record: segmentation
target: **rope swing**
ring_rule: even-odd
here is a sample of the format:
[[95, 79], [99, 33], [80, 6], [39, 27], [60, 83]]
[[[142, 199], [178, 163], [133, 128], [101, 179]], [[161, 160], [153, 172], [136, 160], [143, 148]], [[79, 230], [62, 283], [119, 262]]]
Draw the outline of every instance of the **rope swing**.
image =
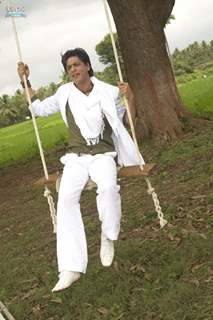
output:
[[[24, 74], [23, 79], [24, 85], [28, 103], [32, 118], [33, 125], [36, 137], [37, 144], [39, 149], [40, 156], [43, 168], [45, 181], [47, 182], [49, 180], [49, 176], [43, 150], [41, 141], [37, 125], [36, 120], [31, 107], [32, 103], [27, 84], [26, 74], [25, 76]], [[22, 54], [21, 50], [20, 43], [16, 26], [15, 17], [25, 17], [25, 15], [23, 11], [18, 11], [14, 9], [13, 8], [10, 2], [8, 2], [8, 6], [6, 16], [11, 18], [12, 25], [18, 54], [18, 58], [20, 62], [23, 62]], [[49, 207], [53, 225], [53, 232], [56, 233], [56, 212], [54, 203], [53, 198], [51, 192], [47, 186], [46, 184], [45, 186], [44, 197], [46, 197], [48, 202]]]
[[[123, 77], [119, 60], [118, 54], [112, 29], [112, 24], [111, 22], [107, 0], [103, 0], [103, 3], [107, 20], [111, 39], [113, 50], [117, 68], [119, 79], [122, 83], [123, 81]], [[164, 217], [158, 198], [157, 194], [151, 184], [150, 180], [146, 176], [145, 180], [147, 184], [148, 189], [147, 191], [150, 196], [151, 194], [154, 203], [155, 209], [158, 215], [159, 221], [161, 228], [162, 228], [167, 224], [167, 220], [164, 219]], [[141, 155], [140, 152], [137, 140], [134, 126], [129, 108], [128, 102], [125, 96], [124, 95], [123, 100], [124, 104], [126, 108], [129, 122], [133, 140], [135, 144], [137, 152], [137, 155], [140, 165], [139, 165], [142, 172], [144, 168], [144, 166], [142, 163]]]
[[[145, 176], [145, 180], [147, 184], [148, 192], [152, 197], [154, 203], [155, 209], [158, 215], [159, 222], [162, 229], [167, 223], [165, 219], [155, 190], [152, 186], [150, 181], [148, 177], [147, 177], [155, 165], [153, 164], [143, 164], [136, 136], [134, 125], [132, 120], [128, 102], [125, 96], [123, 96], [123, 101], [126, 108], [133, 140], [135, 144], [139, 165], [140, 166], [121, 167], [118, 172], [118, 176]], [[40, 179], [40, 180], [37, 184], [44, 182], [45, 186], [44, 195], [47, 199], [52, 220], [53, 226], [53, 232], [56, 233], [56, 212], [54, 203], [53, 198], [51, 192], [46, 184], [54, 182], [58, 176], [56, 175], [49, 175], [48, 172], [41, 141], [36, 121], [35, 116], [32, 110], [32, 103], [27, 83], [26, 74], [23, 77], [24, 86], [30, 111], [32, 116], [32, 120], [38, 146], [44, 173], [44, 179]], [[9, 1], [6, 17], [10, 17], [12, 22], [13, 30], [15, 38], [19, 61], [23, 62], [22, 54], [15, 21], [15, 17], [22, 17], [26, 15], [22, 12], [14, 12]], [[114, 37], [113, 34], [108, 5], [106, 0], [103, 0], [104, 7], [106, 16], [108, 23], [115, 59], [120, 82], [123, 82], [123, 77], [121, 69]]]

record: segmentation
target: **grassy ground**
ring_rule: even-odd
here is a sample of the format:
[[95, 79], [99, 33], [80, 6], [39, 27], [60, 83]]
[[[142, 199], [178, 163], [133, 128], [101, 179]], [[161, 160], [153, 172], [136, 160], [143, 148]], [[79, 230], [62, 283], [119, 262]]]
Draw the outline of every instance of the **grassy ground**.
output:
[[213, 75], [209, 76], [205, 79], [198, 79], [179, 86], [180, 93], [184, 103], [186, 105], [190, 112], [199, 117], [202, 116], [207, 117], [213, 119]]
[[[0, 210], [1, 223], [0, 236], [0, 272], [1, 276], [0, 297], [17, 320], [102, 320], [213, 320], [213, 173], [213, 122], [206, 122], [184, 136], [183, 140], [172, 145], [161, 146], [153, 144], [142, 146], [147, 161], [157, 161], [158, 169], [151, 179], [160, 199], [163, 210], [169, 223], [164, 229], [160, 230], [151, 199], [146, 193], [145, 182], [138, 178], [125, 178], [120, 181], [123, 207], [122, 228], [119, 241], [116, 245], [116, 255], [112, 267], [104, 269], [101, 265], [99, 257], [100, 229], [95, 202], [95, 190], [83, 193], [81, 204], [87, 235], [89, 250], [89, 262], [87, 274], [66, 291], [52, 295], [51, 290], [57, 279], [55, 251], [55, 237], [52, 233], [52, 226], [42, 188], [35, 187], [34, 183], [41, 175], [40, 161], [35, 159], [19, 166], [1, 169], [0, 192], [1, 197]], [[59, 154], [48, 153], [48, 162], [54, 171]]]
[[[4, 128], [0, 129], [0, 168], [6, 165], [10, 164], [24, 161], [28, 159], [32, 159], [38, 153], [38, 149], [37, 144], [35, 139], [35, 135], [33, 125], [31, 119], [22, 123]], [[67, 142], [67, 130], [59, 114], [55, 114], [47, 118], [39, 118], [36, 120], [41, 138], [43, 149], [47, 151], [60, 144], [61, 146]]]
[[[43, 197], [43, 189], [34, 186], [34, 182], [43, 174], [38, 156], [32, 125], [29, 121], [0, 130], [0, 198], [0, 272], [1, 276], [0, 293], [0, 300], [4, 302], [17, 320], [78, 320], [120, 320], [213, 320], [213, 314], [213, 200], [213, 122], [205, 122], [186, 134], [182, 140], [172, 145], [162, 146], [153, 144], [143, 146], [143, 152], [148, 162], [158, 162], [158, 169], [152, 178], [152, 182], [156, 189], [164, 212], [169, 224], [161, 231], [159, 227], [151, 199], [147, 194], [144, 179], [132, 178], [120, 180], [123, 210], [122, 227], [120, 239], [116, 246], [116, 256], [112, 267], [106, 269], [102, 267], [99, 259], [100, 229], [95, 202], [95, 190], [84, 192], [81, 203], [89, 247], [89, 262], [87, 274], [68, 290], [58, 294], [52, 294], [51, 290], [57, 279], [55, 248], [55, 237], [52, 233], [52, 228], [46, 201]], [[213, 98], [212, 93], [213, 77], [209, 75], [207, 79], [195, 80], [180, 86], [180, 91], [184, 102], [193, 114], [212, 118], [213, 110]], [[50, 151], [56, 145], [66, 145], [67, 141], [66, 128], [57, 114], [48, 119], [39, 119], [38, 124], [45, 151], [50, 172], [56, 170], [59, 156], [64, 151], [57, 149]]]

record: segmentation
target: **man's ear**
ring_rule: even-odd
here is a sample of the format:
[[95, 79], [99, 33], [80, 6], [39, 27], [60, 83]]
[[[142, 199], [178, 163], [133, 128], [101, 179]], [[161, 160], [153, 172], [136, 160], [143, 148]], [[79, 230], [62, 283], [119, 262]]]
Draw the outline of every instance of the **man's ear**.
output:
[[88, 68], [88, 73], [91, 69], [91, 67], [89, 63], [87, 62], [86, 64]]

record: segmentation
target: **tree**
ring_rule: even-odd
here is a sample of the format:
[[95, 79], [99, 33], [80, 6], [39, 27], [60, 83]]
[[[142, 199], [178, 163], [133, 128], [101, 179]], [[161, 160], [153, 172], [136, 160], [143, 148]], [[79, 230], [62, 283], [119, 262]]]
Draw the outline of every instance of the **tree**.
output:
[[171, 14], [168, 19], [166, 24], [171, 24], [171, 21], [174, 20], [175, 20], [175, 16], [172, 14]]
[[107, 66], [104, 70], [100, 72], [96, 72], [95, 74], [97, 78], [101, 80], [116, 86], [119, 80], [118, 72], [117, 71], [114, 67], [115, 66], [109, 65], [111, 66]]
[[[100, 56], [99, 60], [104, 64], [110, 64], [114, 66], [115, 66], [115, 60], [113, 51], [112, 47], [110, 34], [107, 34], [101, 42], [97, 44], [95, 49], [99, 56]], [[116, 46], [118, 50], [118, 53], [119, 59], [122, 63], [122, 56], [120, 51], [117, 33], [114, 33], [113, 35], [115, 40]]]
[[69, 82], [70, 81], [69, 78], [68, 74], [64, 71], [63, 71], [61, 76], [60, 79], [61, 77], [61, 82], [64, 84]]
[[[110, 34], [107, 34], [100, 43], [97, 44], [95, 48], [96, 52], [99, 56], [99, 61], [108, 66], [103, 70], [103, 71], [96, 74], [98, 78], [111, 84], [116, 85], [118, 80], [119, 80], [118, 75], [115, 59], [112, 46]], [[123, 62], [121, 53], [119, 45], [117, 33], [114, 33], [114, 37], [116, 45], [118, 52], [119, 59], [123, 73], [124, 73]]]
[[167, 140], [175, 138], [181, 134], [183, 129], [181, 119], [188, 115], [180, 99], [176, 85], [171, 65], [166, 48], [166, 41], [164, 32], [164, 28], [170, 16], [175, 0], [121, 0], [108, 0], [116, 25], [127, 78], [135, 94], [138, 109], [139, 123], [139, 129], [143, 137], [147, 136], [162, 137]]
[[1, 97], [0, 98], [0, 116], [1, 120], [0, 127], [6, 126], [15, 123], [15, 121], [17, 114], [17, 110], [10, 104], [10, 100], [9, 96], [5, 94]]
[[[96, 52], [99, 56], [99, 61], [108, 66], [103, 71], [95, 73], [97, 77], [98, 76], [101, 80], [105, 81], [114, 85], [116, 85], [119, 79], [118, 74], [115, 58], [111, 41], [111, 37], [108, 33], [96, 46], [95, 48]], [[126, 76], [121, 52], [119, 44], [118, 37], [117, 33], [114, 33], [113, 36], [114, 37], [117, 50], [120, 64], [122, 71], [124, 80], [126, 80]], [[175, 16], [171, 14], [167, 21], [167, 25], [171, 23], [171, 20], [175, 20]]]

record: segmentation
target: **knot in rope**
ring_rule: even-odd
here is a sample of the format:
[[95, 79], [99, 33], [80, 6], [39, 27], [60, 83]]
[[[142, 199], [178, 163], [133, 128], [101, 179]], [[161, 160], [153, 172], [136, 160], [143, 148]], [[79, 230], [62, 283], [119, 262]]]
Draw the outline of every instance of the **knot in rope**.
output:
[[49, 187], [45, 186], [44, 197], [46, 197], [48, 202], [49, 207], [52, 220], [53, 226], [53, 232], [56, 233], [56, 229], [57, 221], [56, 212], [53, 199], [51, 192], [48, 188]]
[[153, 188], [149, 179], [147, 178], [145, 179], [148, 186], [148, 191], [147, 189], [148, 194], [152, 195], [152, 197], [155, 207], [155, 209], [158, 215], [160, 226], [162, 228], [167, 224], [167, 220], [164, 219], [164, 217], [161, 206], [160, 205], [157, 195], [154, 188]]
[[149, 188], [147, 191], [148, 194], [151, 195], [153, 195], [151, 194], [155, 192], [155, 190], [152, 186], [152, 188]]

